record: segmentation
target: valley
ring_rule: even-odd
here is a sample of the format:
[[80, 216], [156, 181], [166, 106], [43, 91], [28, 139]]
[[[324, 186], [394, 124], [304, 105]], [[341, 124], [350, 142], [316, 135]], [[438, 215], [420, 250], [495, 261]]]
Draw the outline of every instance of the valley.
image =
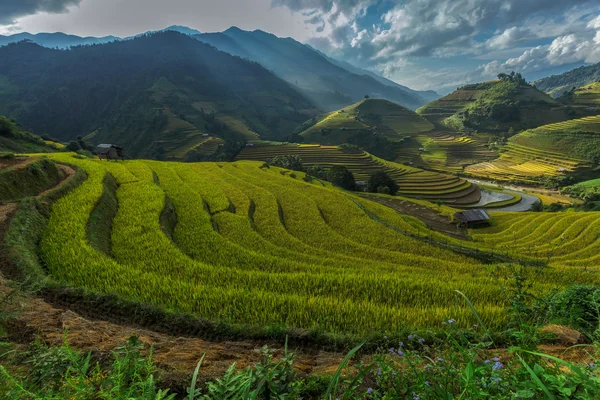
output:
[[531, 83], [518, 72], [497, 73], [497, 79], [463, 85], [443, 98], [430, 90], [415, 90], [291, 39], [234, 27], [213, 34], [175, 26], [126, 38], [88, 38], [46, 34], [0, 37], [0, 116], [0, 161], [0, 348], [0, 398], [231, 399], [307, 398], [311, 399], [564, 398], [565, 389], [552, 386], [556, 381], [578, 380], [570, 390], [580, 398], [597, 394], [597, 342], [600, 250], [600, 88], [593, 68], [586, 67]]

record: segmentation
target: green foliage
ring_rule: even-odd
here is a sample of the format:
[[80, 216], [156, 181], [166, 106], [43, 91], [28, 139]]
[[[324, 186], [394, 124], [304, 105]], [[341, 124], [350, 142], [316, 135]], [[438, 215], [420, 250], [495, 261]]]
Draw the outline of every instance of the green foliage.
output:
[[278, 156], [267, 161], [268, 166], [273, 166], [291, 170], [303, 172], [304, 170], [304, 166], [301, 157], [297, 155], [281, 155], [283, 156]]
[[[367, 191], [374, 193], [382, 193], [387, 192], [386, 194], [396, 195], [398, 191], [399, 187], [397, 183], [384, 171], [381, 171], [371, 175], [367, 184]], [[387, 190], [384, 189], [387, 188]]]
[[0, 115], [0, 153], [9, 152], [29, 153], [38, 152], [51, 152], [56, 150], [56, 148], [46, 145], [42, 139], [22, 129], [15, 120]]
[[527, 81], [522, 77], [521, 73], [515, 73], [515, 71], [513, 71], [509, 74], [503, 73], [498, 74], [498, 79], [501, 81], [506, 81], [518, 84], [519, 85], [528, 85]]
[[358, 154], [363, 152], [363, 150], [358, 146], [354, 144], [346, 143], [336, 146], [345, 153], [354, 154]]
[[106, 399], [117, 400], [173, 400], [175, 396], [169, 395], [167, 390], [158, 390], [154, 374], [155, 370], [151, 357], [145, 358], [141, 353], [143, 347], [136, 337], [132, 337], [126, 344], [119, 347], [112, 353], [113, 363], [105, 372], [99, 362], [93, 362], [91, 354], [83, 354], [69, 346], [66, 342], [60, 347], [49, 347], [41, 343], [36, 343], [27, 355], [28, 373], [25, 379], [21, 380], [11, 376], [7, 369], [0, 365], [0, 397], [8, 399], [65, 399], [70, 398], [84, 400]]
[[262, 348], [262, 356], [259, 363], [242, 371], [236, 371], [235, 363], [227, 370], [223, 377], [207, 383], [207, 394], [202, 398], [208, 400], [249, 399], [274, 399], [297, 398], [302, 390], [302, 384], [293, 368], [294, 355], [285, 351], [284, 355], [276, 362], [273, 357], [273, 351], [266, 346]]
[[44, 158], [40, 160], [30, 163], [24, 167], [0, 171], [0, 201], [13, 201], [21, 199], [25, 197], [36, 195], [41, 192], [54, 186], [63, 178], [63, 173], [57, 166], [54, 161]]
[[588, 285], [577, 285], [549, 295], [545, 302], [548, 312], [547, 317], [550, 321], [570, 326], [584, 331], [590, 334], [595, 334], [596, 336], [600, 334], [600, 287]]
[[347, 190], [354, 190], [356, 185], [355, 181], [354, 176], [345, 166], [337, 165], [329, 170], [327, 174], [327, 180], [337, 186]]
[[322, 167], [318, 165], [314, 165], [306, 169], [306, 175], [309, 176], [314, 177], [318, 179], [325, 180], [327, 180], [327, 171]]

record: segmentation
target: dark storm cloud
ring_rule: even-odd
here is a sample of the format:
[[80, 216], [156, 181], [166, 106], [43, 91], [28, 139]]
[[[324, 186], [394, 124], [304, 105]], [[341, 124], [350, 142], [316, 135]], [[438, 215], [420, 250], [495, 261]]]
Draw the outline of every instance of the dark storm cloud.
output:
[[13, 23], [17, 18], [41, 12], [58, 13], [62, 13], [67, 11], [68, 6], [77, 5], [82, 1], [80, 0], [0, 0], [0, 25], [9, 24]]

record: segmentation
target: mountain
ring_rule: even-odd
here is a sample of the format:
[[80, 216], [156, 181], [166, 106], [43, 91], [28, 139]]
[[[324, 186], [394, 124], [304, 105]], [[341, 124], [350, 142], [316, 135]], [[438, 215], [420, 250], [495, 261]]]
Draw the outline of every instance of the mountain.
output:
[[159, 32], [172, 31], [181, 33], [190, 36], [201, 34], [200, 31], [183, 26], [173, 25], [162, 30], [145, 32], [141, 34], [125, 38], [125, 39], [116, 36], [96, 37], [81, 37], [76, 35], [72, 35], [59, 32], [55, 33], [47, 33], [31, 34], [26, 32], [7, 36], [0, 35], [0, 47], [12, 43], [16, 43], [24, 40], [28, 40], [45, 47], [52, 48], [57, 48], [64, 49], [75, 46], [101, 44], [119, 40], [127, 40], [145, 35]]
[[565, 92], [571, 90], [572, 88], [584, 86], [600, 80], [600, 63], [591, 65], [580, 67], [568, 72], [559, 75], [555, 75], [535, 81], [534, 83], [537, 88], [555, 97], [558, 97]]
[[83, 45], [102, 44], [121, 39], [115, 36], [97, 37], [81, 37], [74, 35], [70, 35], [58, 32], [56, 33], [40, 33], [38, 34], [22, 33], [6, 36], [0, 35], [0, 46], [4, 46], [11, 43], [16, 43], [21, 41], [28, 40], [45, 47], [52, 48], [59, 48], [63, 49], [75, 46]]
[[381, 77], [376, 79], [363, 71], [358, 74], [333, 63], [323, 55], [311, 48], [290, 38], [283, 38], [258, 30], [250, 32], [233, 27], [223, 32], [195, 35], [197, 39], [228, 53], [257, 62], [288, 82], [296, 86], [318, 107], [327, 111], [333, 111], [360, 100], [367, 94], [371, 97], [382, 98], [401, 104], [406, 107], [415, 109], [427, 101], [415, 92], [406, 90], [399, 86], [381, 82]]
[[380, 157], [392, 160], [396, 158], [395, 145], [403, 141], [406, 135], [429, 131], [433, 129], [432, 124], [411, 110], [386, 100], [378, 99], [367, 99], [344, 108], [321, 116], [315, 117], [296, 130], [303, 142], [327, 145], [353, 144]]
[[22, 128], [13, 120], [3, 116], [0, 116], [0, 153], [6, 152], [13, 153], [43, 153], [55, 151], [62, 147], [62, 145], [54, 142], [48, 138], [45, 140], [31, 133], [26, 131]]
[[314, 50], [318, 52], [330, 62], [355, 74], [360, 75], [366, 75], [371, 77], [381, 83], [387, 86], [395, 87], [418, 96], [427, 102], [430, 102], [440, 98], [441, 96], [433, 90], [423, 91], [418, 91], [399, 84], [393, 81], [368, 70], [356, 67], [350, 63], [332, 58], [317, 50]]
[[419, 114], [436, 124], [448, 126], [461, 130], [478, 130], [484, 132], [506, 132], [512, 129], [516, 131], [553, 123], [574, 118], [573, 111], [534, 87], [527, 84], [523, 81], [513, 81], [508, 79], [463, 86], [449, 95], [428, 104], [417, 110]]
[[172, 25], [162, 30], [165, 31], [173, 31], [181, 33], [187, 35], [191, 36], [200, 34], [203, 32], [198, 31], [198, 30], [183, 26], [176, 25]]
[[118, 143], [127, 148], [128, 155], [136, 157], [181, 158], [210, 137], [234, 140], [264, 139], [285, 140], [299, 124], [316, 114], [315, 107], [292, 87], [258, 64], [229, 55], [188, 36], [176, 32], [166, 31], [129, 40], [62, 50], [48, 49], [32, 43], [17, 43], [0, 48], [0, 113], [24, 121], [28, 129], [64, 140], [70, 140], [80, 135], [95, 143], [103, 142]]

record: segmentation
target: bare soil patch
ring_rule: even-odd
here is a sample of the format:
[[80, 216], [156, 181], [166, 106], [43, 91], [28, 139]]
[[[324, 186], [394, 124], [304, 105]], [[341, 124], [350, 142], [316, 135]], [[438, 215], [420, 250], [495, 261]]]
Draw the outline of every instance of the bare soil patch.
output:
[[459, 229], [456, 225], [449, 222], [448, 217], [443, 216], [428, 207], [424, 206], [404, 200], [374, 196], [366, 194], [361, 194], [362, 197], [386, 206], [393, 209], [399, 213], [409, 215], [415, 217], [425, 223], [429, 228], [444, 234], [461, 239], [466, 239], [468, 238], [467, 234]]

